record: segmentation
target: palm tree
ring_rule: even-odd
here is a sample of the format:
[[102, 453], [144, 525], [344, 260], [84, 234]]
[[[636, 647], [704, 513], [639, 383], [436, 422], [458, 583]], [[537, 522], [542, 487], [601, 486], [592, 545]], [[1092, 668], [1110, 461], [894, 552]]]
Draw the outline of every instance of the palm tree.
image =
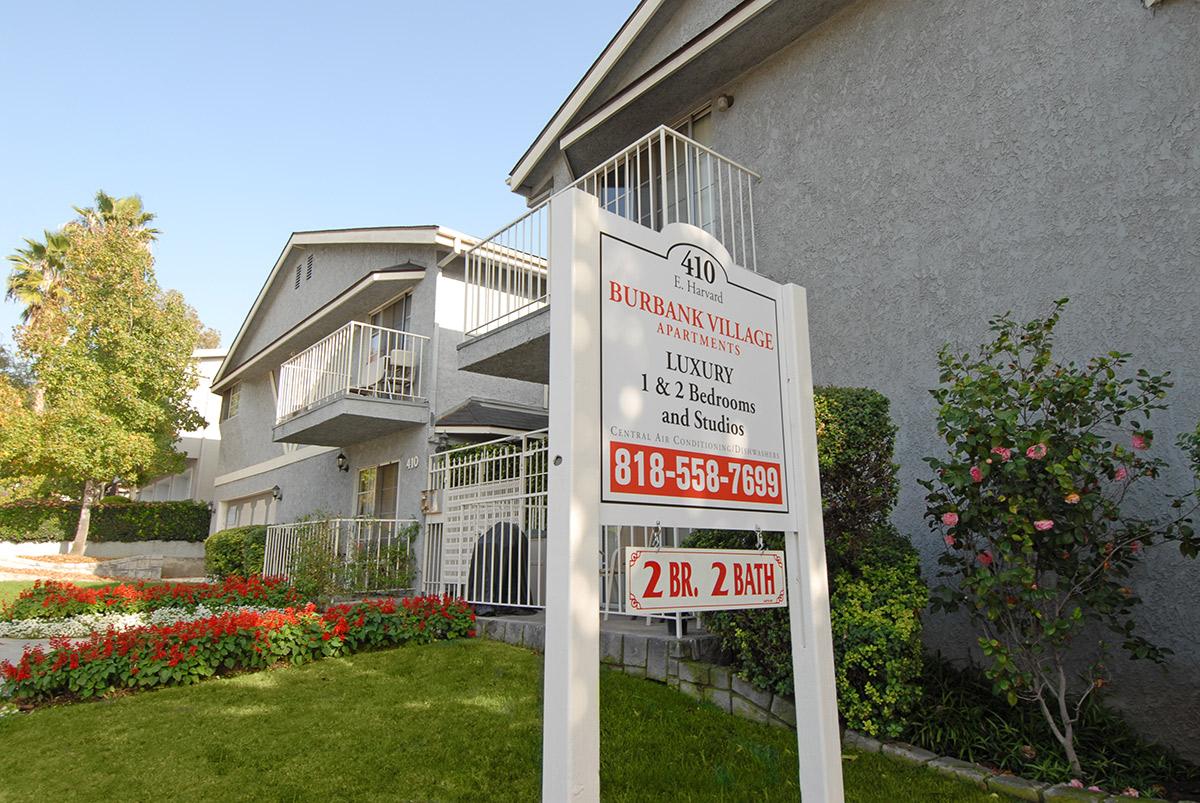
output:
[[7, 280], [6, 298], [24, 306], [21, 315], [22, 323], [31, 328], [35, 327], [46, 309], [57, 301], [62, 292], [65, 267], [65, 257], [69, 242], [67, 236], [61, 232], [44, 231], [45, 241], [26, 239], [27, 248], [19, 248], [7, 258], [14, 265]]
[[95, 207], [73, 207], [80, 216], [82, 224], [89, 227], [100, 227], [117, 225], [124, 226], [143, 235], [147, 242], [155, 240], [161, 231], [148, 225], [155, 219], [155, 215], [145, 211], [141, 197], [136, 194], [119, 198], [114, 198], [101, 190], [95, 195]]

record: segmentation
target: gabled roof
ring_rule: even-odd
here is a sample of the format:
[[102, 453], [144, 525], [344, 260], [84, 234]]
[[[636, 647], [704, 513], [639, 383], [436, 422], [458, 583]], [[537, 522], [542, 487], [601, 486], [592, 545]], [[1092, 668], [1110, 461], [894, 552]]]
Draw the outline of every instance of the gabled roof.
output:
[[525, 178], [529, 172], [557, 142], [559, 135], [625, 53], [641, 31], [667, 0], [642, 0], [607, 45], [512, 169], [507, 181], [511, 189], [515, 190]]
[[304, 246], [354, 244], [421, 244], [438, 245], [449, 248], [457, 252], [478, 244], [478, 239], [446, 227], [431, 225], [376, 227], [298, 231], [291, 234], [227, 351], [226, 357], [213, 379], [213, 386], [218, 385], [232, 368], [231, 359], [237, 354], [240, 345], [276, 277], [282, 269], [294, 248]]
[[[581, 112], [610, 75], [659, 13], [669, 13], [678, 8], [688, 8], [688, 3], [673, 4], [663, 0], [642, 0], [634, 11], [512, 169], [507, 179], [510, 189], [516, 191], [547, 154], [571, 144], [565, 138], [569, 136]], [[604, 120], [651, 88], [658, 84], [777, 1], [773, 0], [742, 0], [733, 5], [729, 11], [619, 90], [599, 107], [589, 111], [584, 119], [596, 123]]]

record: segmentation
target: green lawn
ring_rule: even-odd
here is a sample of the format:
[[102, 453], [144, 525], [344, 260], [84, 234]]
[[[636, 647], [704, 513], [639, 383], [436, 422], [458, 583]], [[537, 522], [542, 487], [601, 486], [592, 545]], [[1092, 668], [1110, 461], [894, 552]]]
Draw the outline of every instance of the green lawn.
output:
[[[0, 799], [241, 800], [537, 800], [540, 787], [540, 656], [501, 643], [476, 640], [396, 649], [92, 703], [58, 707], [0, 719]], [[796, 741], [790, 732], [737, 719], [655, 683], [602, 671], [602, 784], [605, 800], [796, 800]], [[849, 801], [983, 801], [998, 797], [877, 755], [859, 754], [844, 761]]]

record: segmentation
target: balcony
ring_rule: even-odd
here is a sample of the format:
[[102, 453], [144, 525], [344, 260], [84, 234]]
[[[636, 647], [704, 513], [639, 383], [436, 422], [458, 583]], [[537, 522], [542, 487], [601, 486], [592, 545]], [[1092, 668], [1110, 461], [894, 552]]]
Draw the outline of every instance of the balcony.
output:
[[[701, 228], [719, 240], [737, 264], [757, 271], [753, 191], [761, 176], [666, 126], [660, 126], [577, 180], [571, 187], [595, 196], [606, 211], [660, 232], [669, 223], [683, 222]], [[550, 275], [550, 203], [548, 199], [466, 252], [466, 339], [459, 347], [459, 367], [474, 372], [540, 382], [548, 382]]]
[[280, 442], [333, 446], [343, 446], [389, 434], [428, 422], [428, 402], [421, 385], [426, 371], [425, 355], [427, 337], [402, 331], [352, 321], [281, 365], [273, 440]]

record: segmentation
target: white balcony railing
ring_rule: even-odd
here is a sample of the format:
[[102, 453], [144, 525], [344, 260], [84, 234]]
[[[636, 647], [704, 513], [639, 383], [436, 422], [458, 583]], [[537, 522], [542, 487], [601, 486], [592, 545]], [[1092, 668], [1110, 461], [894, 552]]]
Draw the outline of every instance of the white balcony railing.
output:
[[422, 384], [427, 336], [356, 322], [351, 322], [281, 365], [276, 414], [277, 424], [336, 397], [348, 396], [406, 401], [424, 400]]
[[310, 581], [323, 574], [330, 589], [342, 592], [360, 592], [411, 588], [414, 582], [413, 540], [419, 532], [419, 523], [413, 519], [333, 518], [267, 526], [263, 575], [281, 577], [295, 581], [299, 575]]
[[[753, 185], [761, 176], [664, 125], [659, 127], [574, 182], [570, 188], [580, 189], [598, 198], [602, 209], [657, 231], [674, 222], [690, 223], [708, 232], [721, 242], [736, 264], [757, 271], [753, 200]], [[466, 253], [466, 336], [480, 336], [545, 307], [549, 301], [549, 267], [550, 201], [545, 201], [492, 235]]]

